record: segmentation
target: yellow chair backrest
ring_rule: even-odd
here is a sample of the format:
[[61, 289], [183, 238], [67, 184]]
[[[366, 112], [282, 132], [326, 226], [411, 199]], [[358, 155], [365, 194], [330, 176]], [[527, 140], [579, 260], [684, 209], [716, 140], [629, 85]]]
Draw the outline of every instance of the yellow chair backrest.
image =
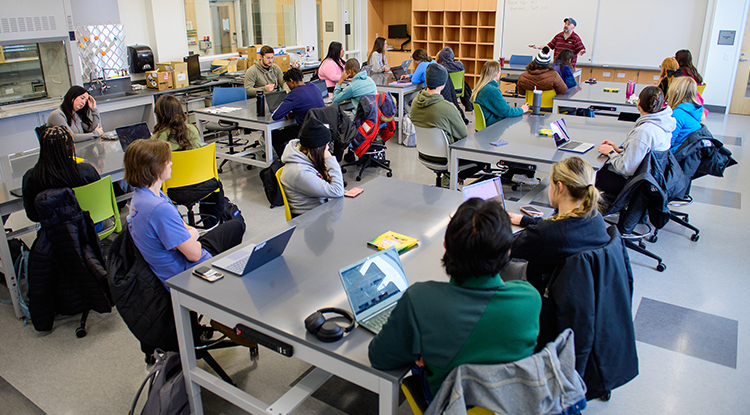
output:
[[[547, 90], [542, 92], [542, 97], [541, 108], [553, 108], [553, 98], [557, 95], [555, 90]], [[533, 101], [533, 90], [526, 90], [526, 94], [525, 103], [531, 106]]]
[[457, 97], [464, 97], [465, 92], [464, 83], [464, 79], [465, 71], [461, 71], [455, 72], [449, 74], [453, 84], [456, 91], [460, 90], [460, 93], [457, 92]]
[[97, 223], [113, 217], [115, 225], [110, 228], [104, 229], [98, 233], [100, 240], [105, 238], [114, 232], [121, 232], [122, 226], [118, 207], [113, 189], [112, 179], [109, 175], [95, 182], [82, 186], [73, 189], [79, 204], [82, 210], [88, 211], [93, 222]]
[[215, 143], [212, 143], [197, 149], [172, 152], [172, 173], [171, 178], [163, 183], [162, 190], [166, 195], [169, 188], [175, 188], [198, 184], [214, 178], [218, 180], [218, 173], [216, 161], [216, 150]]
[[282, 196], [284, 203], [285, 213], [285, 217], [287, 221], [291, 220], [292, 218], [290, 207], [288, 202], [287, 197], [282, 185], [281, 180], [281, 175], [284, 168], [283, 166], [276, 171], [276, 177]]
[[486, 120], [483, 114], [481, 107], [477, 103], [473, 103], [475, 119], [475, 129], [476, 131], [480, 131], [486, 128]]
[[[404, 384], [402, 382], [401, 388], [404, 393], [406, 399], [415, 415], [423, 415], [423, 411], [416, 402], [413, 395], [411, 390]], [[467, 415], [494, 415], [495, 413], [486, 409], [478, 407], [474, 407], [466, 411]], [[415, 393], [421, 393], [421, 391], [415, 391]]]
[[704, 84], [698, 85], [697, 88], [698, 93], [702, 96], [704, 91], [706, 87], [706, 86], [705, 82]]

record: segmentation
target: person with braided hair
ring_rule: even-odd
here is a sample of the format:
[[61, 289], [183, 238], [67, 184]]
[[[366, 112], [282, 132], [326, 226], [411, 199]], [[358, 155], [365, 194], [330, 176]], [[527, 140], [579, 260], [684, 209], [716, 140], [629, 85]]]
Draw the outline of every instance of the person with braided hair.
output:
[[601, 153], [608, 156], [608, 160], [602, 168], [597, 172], [596, 187], [605, 192], [607, 199], [614, 199], [623, 188], [626, 182], [636, 171], [645, 157], [652, 151], [665, 151], [670, 149], [672, 134], [676, 127], [676, 121], [672, 115], [672, 110], [669, 106], [665, 106], [665, 96], [661, 89], [655, 86], [648, 86], [640, 92], [637, 107], [641, 115], [636, 121], [634, 126], [628, 134], [623, 144], [619, 147], [611, 141], [605, 139], [597, 150]]
[[595, 171], [587, 162], [578, 157], [572, 157], [554, 164], [551, 170], [548, 191], [549, 202], [557, 210], [552, 217], [546, 219], [536, 218], [508, 212], [512, 224], [523, 226], [524, 230], [516, 234], [511, 249], [511, 258], [527, 260], [526, 279], [541, 291], [554, 270], [568, 257], [577, 253], [602, 247], [609, 242], [610, 238], [606, 230], [607, 226], [597, 208], [600, 200], [599, 190], [594, 187]]

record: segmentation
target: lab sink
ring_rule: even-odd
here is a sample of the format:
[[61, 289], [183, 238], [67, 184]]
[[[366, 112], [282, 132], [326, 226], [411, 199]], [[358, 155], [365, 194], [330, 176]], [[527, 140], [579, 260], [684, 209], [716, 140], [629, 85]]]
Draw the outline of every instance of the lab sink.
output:
[[132, 96], [138, 96], [140, 92], [132, 91], [126, 91], [124, 92], [110, 93], [106, 93], [102, 95], [96, 96], [94, 97], [97, 102], [105, 102], [110, 101], [115, 99], [119, 99]]

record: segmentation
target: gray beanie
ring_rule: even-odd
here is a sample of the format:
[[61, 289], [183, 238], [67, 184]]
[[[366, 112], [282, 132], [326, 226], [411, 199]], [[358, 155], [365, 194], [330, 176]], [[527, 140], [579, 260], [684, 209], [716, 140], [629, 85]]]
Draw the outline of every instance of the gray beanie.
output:
[[546, 45], [538, 54], [535, 58], [534, 61], [538, 66], [547, 66], [551, 64], [551, 60], [552, 58], [550, 52], [550, 50]]
[[445, 85], [448, 79], [448, 74], [446, 69], [442, 65], [435, 63], [431, 63], [427, 68], [425, 74], [425, 81], [426, 87], [430, 89], [434, 89], [439, 87]]

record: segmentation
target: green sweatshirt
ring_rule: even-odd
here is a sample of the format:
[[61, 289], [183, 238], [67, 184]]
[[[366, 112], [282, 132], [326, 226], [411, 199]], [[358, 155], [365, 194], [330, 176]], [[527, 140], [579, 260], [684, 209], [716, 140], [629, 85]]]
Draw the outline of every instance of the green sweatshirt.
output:
[[[187, 137], [190, 144], [186, 150], [194, 149], [199, 148], [202, 146], [200, 135], [196, 127], [191, 124], [187, 124]], [[178, 151], [179, 147], [178, 143], [173, 141], [169, 140], [170, 129], [164, 129], [158, 132], [154, 132], [151, 137], [152, 139], [156, 139], [168, 142], [170, 145], [172, 151]]]
[[412, 122], [415, 126], [427, 128], [437, 127], [445, 131], [448, 137], [449, 143], [465, 138], [468, 133], [466, 125], [456, 107], [451, 103], [445, 100], [441, 94], [430, 94], [423, 88], [412, 102], [411, 115]]
[[285, 87], [285, 83], [283, 80], [283, 73], [280, 67], [274, 63], [273, 63], [267, 68], [262, 65], [262, 59], [257, 59], [252, 66], [246, 70], [244, 82], [244, 86], [247, 92], [247, 96], [251, 98], [255, 98], [258, 91], [265, 91], [265, 85], [274, 84], [275, 86], [273, 91], [278, 91], [282, 89], [289, 90]]
[[369, 345], [369, 358], [373, 367], [384, 371], [412, 365], [422, 356], [432, 375], [426, 376], [433, 396], [450, 371], [460, 365], [469, 363], [482, 364], [494, 364], [512, 362], [527, 357], [533, 353], [539, 331], [539, 320], [541, 308], [541, 296], [527, 281], [510, 281], [506, 283], [497, 275], [471, 278], [460, 286], [452, 280], [448, 283], [432, 281], [416, 283], [407, 289], [380, 332]]

